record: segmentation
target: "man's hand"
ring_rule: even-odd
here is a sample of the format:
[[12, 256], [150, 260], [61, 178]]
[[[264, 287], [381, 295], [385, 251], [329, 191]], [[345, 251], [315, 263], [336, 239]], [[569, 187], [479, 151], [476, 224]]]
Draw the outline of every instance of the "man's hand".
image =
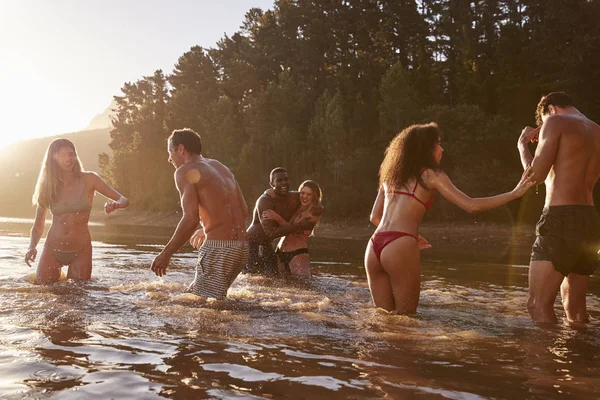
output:
[[31, 264], [30, 263], [35, 261], [37, 254], [37, 250], [34, 248], [28, 250], [25, 256], [25, 262], [30, 268], [31, 266]]
[[262, 193], [272, 198], [275, 198], [276, 196], [274, 191], [273, 188], [270, 188], [264, 191], [266, 192]]
[[196, 249], [198, 249], [204, 242], [206, 238], [206, 236], [204, 232], [204, 228], [198, 228], [191, 237], [190, 240], [190, 244]]
[[262, 216], [263, 219], [272, 220], [277, 220], [277, 218], [279, 215], [274, 211], [270, 209], [263, 211]]
[[521, 145], [526, 145], [531, 142], [537, 142], [541, 126], [536, 128], [529, 127], [525, 127], [522, 131], [520, 136], [518, 140], [518, 144]]
[[172, 257], [160, 252], [154, 259], [152, 263], [151, 269], [157, 276], [161, 277], [166, 274], [166, 270], [170, 262], [171, 258]]

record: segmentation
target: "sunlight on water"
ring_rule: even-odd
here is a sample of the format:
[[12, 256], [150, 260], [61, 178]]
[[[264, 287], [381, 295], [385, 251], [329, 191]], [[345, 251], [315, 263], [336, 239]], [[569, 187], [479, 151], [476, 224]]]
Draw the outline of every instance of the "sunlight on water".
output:
[[[32, 218], [22, 218], [4, 217], [0, 217], [0, 224], [13, 224], [32, 225], [35, 220]], [[89, 221], [88, 225], [92, 227], [98, 227], [105, 226], [104, 223]], [[45, 222], [46, 225], [51, 225], [53, 219], [46, 219]]]
[[83, 283], [64, 280], [49, 286], [32, 285], [34, 271], [21, 261], [29, 240], [17, 234], [3, 236], [0, 241], [0, 371], [0, 398], [49, 398], [57, 394], [62, 398], [332, 398], [430, 398], [434, 399], [535, 398], [559, 398], [563, 395], [586, 399], [600, 398], [600, 303], [597, 277], [592, 280], [588, 306], [593, 321], [583, 329], [564, 326], [544, 330], [531, 325], [525, 308], [527, 271], [520, 265], [450, 263], [446, 260], [424, 260], [421, 305], [416, 316], [400, 316], [372, 307], [361, 261], [331, 260], [326, 252], [315, 256], [313, 282], [300, 286], [262, 277], [241, 275], [234, 283], [226, 300], [201, 299], [186, 291], [194, 275], [195, 254], [177, 253], [165, 277], [157, 278], [148, 268], [159, 247], [135, 238], [132, 244], [94, 242], [94, 268], [92, 281]]

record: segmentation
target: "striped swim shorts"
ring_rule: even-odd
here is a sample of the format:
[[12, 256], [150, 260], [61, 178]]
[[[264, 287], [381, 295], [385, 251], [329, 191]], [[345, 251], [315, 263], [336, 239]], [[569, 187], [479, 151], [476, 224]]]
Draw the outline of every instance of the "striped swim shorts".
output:
[[226, 297], [228, 289], [247, 263], [248, 255], [248, 244], [244, 241], [206, 240], [199, 250], [194, 283], [194, 294], [200, 296], [209, 298], [222, 299]]

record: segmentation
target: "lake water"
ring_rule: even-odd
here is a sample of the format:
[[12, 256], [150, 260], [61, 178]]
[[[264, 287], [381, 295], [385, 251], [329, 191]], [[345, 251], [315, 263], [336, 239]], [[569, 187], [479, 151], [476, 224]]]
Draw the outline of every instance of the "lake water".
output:
[[[421, 302], [417, 316], [394, 316], [372, 307], [362, 262], [366, 241], [347, 241], [316, 238], [310, 243], [314, 280], [310, 287], [298, 288], [276, 280], [240, 275], [230, 290], [228, 300], [205, 302], [183, 291], [194, 276], [195, 254], [190, 251], [177, 254], [165, 278], [159, 279], [149, 270], [150, 262], [169, 237], [171, 229], [92, 226], [94, 253], [93, 281], [85, 283], [66, 281], [41, 287], [31, 284], [34, 271], [22, 262], [28, 243], [29, 221], [1, 219], [0, 232], [0, 398], [104, 399], [204, 398], [221, 399], [465, 399], [600, 399], [600, 278], [592, 277], [588, 302], [591, 323], [584, 328], [567, 327], [540, 328], [531, 324], [526, 309], [527, 266], [472, 262], [437, 256], [435, 252], [423, 253]], [[565, 314], [557, 307], [560, 320]]]

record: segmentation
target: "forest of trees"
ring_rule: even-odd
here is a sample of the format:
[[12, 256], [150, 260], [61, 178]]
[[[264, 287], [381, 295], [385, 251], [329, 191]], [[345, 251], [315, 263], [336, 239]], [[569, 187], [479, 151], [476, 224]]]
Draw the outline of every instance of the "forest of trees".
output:
[[[249, 9], [238, 33], [223, 38], [212, 48], [193, 47], [179, 58], [170, 76], [160, 70], [133, 83], [125, 83], [117, 100], [110, 145], [114, 156], [100, 155], [102, 174], [131, 199], [132, 204], [145, 210], [174, 210], [179, 208], [172, 167], [167, 163], [166, 139], [172, 130], [189, 126], [202, 136], [205, 156], [219, 159], [236, 173], [250, 207], [268, 184], [268, 171], [277, 166], [286, 166], [295, 185], [310, 177], [323, 186], [327, 216], [342, 217], [367, 216], [377, 192], [378, 168], [388, 141], [401, 130], [412, 123], [437, 121], [444, 132], [444, 169], [459, 188], [475, 197], [512, 189], [522, 174], [515, 143], [524, 125], [533, 125], [536, 105], [542, 94], [562, 89], [572, 95], [579, 109], [591, 118], [600, 121], [600, 98], [596, 95], [600, 84], [600, 2], [579, 0], [421, 0], [276, 0], [271, 10]], [[524, 204], [535, 205], [537, 217], [543, 200], [541, 186], [539, 196], [529, 192], [521, 203], [488, 214], [482, 218], [504, 220], [520, 217]], [[461, 210], [444, 202], [433, 208], [430, 218], [453, 219], [466, 216]]]

